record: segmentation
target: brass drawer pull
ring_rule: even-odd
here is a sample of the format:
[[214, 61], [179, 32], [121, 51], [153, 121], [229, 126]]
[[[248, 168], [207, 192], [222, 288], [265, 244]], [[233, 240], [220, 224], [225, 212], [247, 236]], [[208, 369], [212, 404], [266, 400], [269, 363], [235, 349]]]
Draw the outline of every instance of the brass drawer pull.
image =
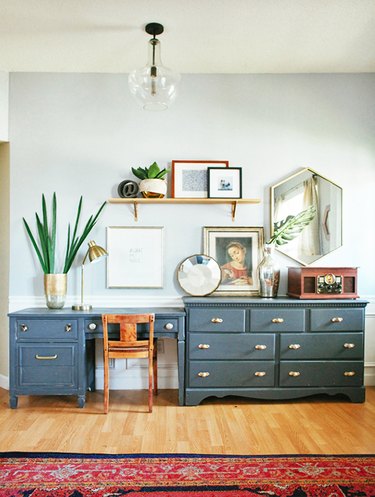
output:
[[199, 344], [198, 347], [200, 349], [209, 349], [210, 347], [210, 345], [208, 344]]
[[297, 350], [301, 348], [301, 345], [299, 344], [290, 344], [288, 347], [288, 348], [293, 350]]
[[266, 350], [267, 348], [267, 346], [263, 344], [257, 344], [259, 345], [255, 345], [255, 349], [258, 350]]
[[205, 378], [209, 376], [211, 374], [208, 372], [199, 372], [198, 375], [200, 377]]
[[253, 374], [258, 377], [262, 377], [266, 376], [266, 372], [262, 371], [258, 371]]
[[355, 376], [356, 373], [353, 371], [345, 371], [344, 374], [344, 376], [348, 377], [352, 377]]
[[291, 371], [287, 374], [290, 374], [288, 375], [292, 377], [296, 377], [300, 376], [301, 373], [297, 371]]
[[26, 324], [22, 324], [21, 323], [20, 328], [22, 332], [27, 332], [28, 330], [28, 326]]
[[223, 323], [223, 319], [221, 318], [215, 317], [217, 318], [212, 318], [211, 321], [212, 323], [217, 324]]
[[164, 326], [165, 329], [168, 330], [172, 330], [174, 327], [173, 323], [166, 323]]
[[344, 348], [348, 349], [352, 349], [355, 348], [355, 344], [353, 343], [344, 343]]
[[333, 317], [332, 319], [331, 317], [331, 322], [334, 323], [339, 323], [343, 322], [344, 319], [341, 317]]
[[282, 318], [273, 318], [272, 320], [272, 324], [273, 323], [279, 324], [284, 322], [284, 319]]
[[37, 360], [54, 360], [58, 358], [58, 356], [59, 355], [55, 354], [52, 356], [42, 356], [38, 354], [36, 354], [35, 357]]
[[71, 332], [72, 330], [72, 325], [70, 324], [66, 324], [65, 329], [66, 332]]

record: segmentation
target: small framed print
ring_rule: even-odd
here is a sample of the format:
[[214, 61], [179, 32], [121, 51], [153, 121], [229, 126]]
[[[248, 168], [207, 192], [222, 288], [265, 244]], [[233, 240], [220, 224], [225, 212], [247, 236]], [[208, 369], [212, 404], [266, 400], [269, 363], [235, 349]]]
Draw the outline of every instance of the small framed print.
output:
[[198, 161], [194, 160], [190, 161], [180, 160], [172, 160], [172, 198], [207, 198], [208, 194], [208, 167], [223, 168], [229, 168], [229, 161]]
[[208, 198], [231, 198], [236, 199], [242, 198], [242, 168], [238, 167], [233, 167], [224, 169], [215, 167], [208, 167]]
[[107, 227], [107, 247], [108, 251], [107, 264], [107, 288], [163, 288], [163, 227], [137, 227], [115, 226], [113, 227]]

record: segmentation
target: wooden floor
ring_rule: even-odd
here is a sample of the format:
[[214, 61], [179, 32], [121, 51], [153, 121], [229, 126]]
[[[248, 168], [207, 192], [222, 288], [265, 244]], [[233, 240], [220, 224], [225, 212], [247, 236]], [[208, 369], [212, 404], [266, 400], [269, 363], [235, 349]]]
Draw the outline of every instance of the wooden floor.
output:
[[20, 397], [18, 410], [8, 409], [8, 392], [0, 388], [0, 451], [45, 451], [93, 453], [187, 453], [220, 454], [375, 454], [375, 387], [368, 387], [366, 394], [366, 402], [362, 404], [351, 403], [344, 398], [314, 397], [293, 401], [260, 401], [237, 398], [207, 399], [197, 407], [181, 407], [177, 405], [177, 390], [161, 390], [155, 401], [153, 414], [147, 412], [147, 391], [111, 391], [109, 415], [104, 415], [102, 410], [103, 392], [89, 393], [85, 409], [76, 408], [76, 399], [69, 397], [41, 396]]

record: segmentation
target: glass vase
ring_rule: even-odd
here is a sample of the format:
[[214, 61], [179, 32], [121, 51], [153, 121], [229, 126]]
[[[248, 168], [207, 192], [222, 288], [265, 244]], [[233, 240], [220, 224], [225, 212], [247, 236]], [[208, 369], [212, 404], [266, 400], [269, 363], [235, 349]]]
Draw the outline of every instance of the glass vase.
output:
[[51, 309], [60, 309], [64, 307], [65, 303], [67, 288], [67, 273], [62, 273], [60, 274], [44, 274], [44, 288], [47, 308]]
[[259, 279], [260, 285], [260, 297], [272, 298], [277, 297], [279, 285], [280, 275], [280, 270], [274, 258], [274, 244], [264, 244], [264, 255], [263, 259], [259, 265], [258, 270]]

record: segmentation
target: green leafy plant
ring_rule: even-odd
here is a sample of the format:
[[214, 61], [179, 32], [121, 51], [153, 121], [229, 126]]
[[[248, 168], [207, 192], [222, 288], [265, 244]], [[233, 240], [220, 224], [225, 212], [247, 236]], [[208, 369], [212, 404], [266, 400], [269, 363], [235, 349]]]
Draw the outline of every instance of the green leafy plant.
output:
[[143, 168], [139, 167], [135, 169], [136, 168], [131, 168], [134, 175], [138, 178], [142, 180], [147, 179], [162, 179], [169, 171], [169, 170], [165, 168], [161, 170], [156, 162], [155, 162], [148, 167]]
[[[50, 223], [47, 209], [45, 195], [42, 195], [42, 217], [35, 212], [37, 232], [37, 236], [34, 236], [27, 221], [23, 218], [24, 225], [28, 234], [44, 273], [49, 274], [58, 273], [55, 266], [56, 244], [56, 237], [57, 205], [56, 194], [54, 192], [52, 202], [52, 213]], [[81, 246], [98, 220], [98, 218], [104, 207], [106, 202], [103, 203], [95, 215], [91, 215], [87, 221], [83, 229], [82, 234], [78, 233], [79, 224], [81, 215], [83, 199], [81, 195], [79, 202], [73, 232], [71, 232], [71, 226], [69, 222], [68, 226], [67, 239], [63, 268], [62, 273], [67, 273], [71, 267], [78, 252]]]
[[284, 220], [274, 223], [274, 233], [268, 242], [268, 244], [285, 245], [299, 235], [306, 226], [308, 226], [315, 216], [316, 212], [315, 206], [311, 205], [306, 209], [294, 216], [292, 215], [288, 216]]

